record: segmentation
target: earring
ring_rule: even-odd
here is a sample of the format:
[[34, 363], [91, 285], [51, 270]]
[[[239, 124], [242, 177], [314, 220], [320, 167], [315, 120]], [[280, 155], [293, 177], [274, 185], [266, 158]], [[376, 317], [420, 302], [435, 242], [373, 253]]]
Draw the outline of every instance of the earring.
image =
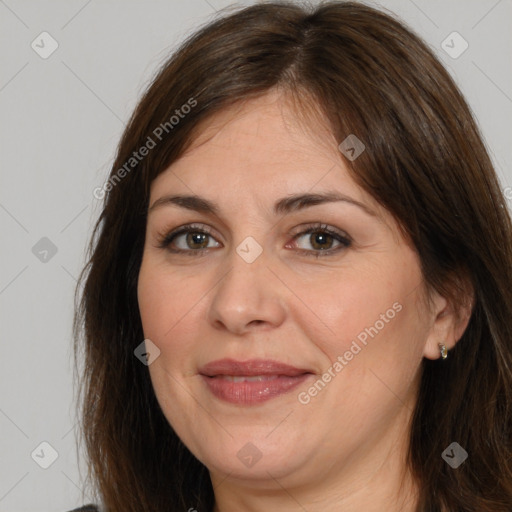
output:
[[440, 343], [437, 345], [439, 345], [441, 357], [444, 361], [448, 356], [448, 352], [445, 344], [444, 343]]

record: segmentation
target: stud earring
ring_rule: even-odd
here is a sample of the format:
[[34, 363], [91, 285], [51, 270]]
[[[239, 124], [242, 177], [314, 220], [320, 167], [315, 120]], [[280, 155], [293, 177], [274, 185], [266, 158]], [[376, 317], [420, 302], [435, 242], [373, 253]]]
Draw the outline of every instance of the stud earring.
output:
[[445, 344], [443, 343], [438, 343], [439, 346], [441, 357], [444, 361], [448, 356], [448, 352]]

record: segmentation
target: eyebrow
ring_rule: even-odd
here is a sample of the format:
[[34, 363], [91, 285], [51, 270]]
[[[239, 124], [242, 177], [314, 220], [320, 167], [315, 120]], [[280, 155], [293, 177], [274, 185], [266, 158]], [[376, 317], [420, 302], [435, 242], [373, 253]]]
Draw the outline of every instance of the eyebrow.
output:
[[[281, 216], [313, 206], [326, 203], [339, 202], [344, 202], [359, 207], [367, 214], [374, 217], [379, 217], [376, 213], [366, 205], [346, 195], [336, 192], [324, 192], [312, 194], [307, 193], [291, 195], [280, 199], [274, 204], [274, 215]], [[221, 211], [219, 205], [213, 201], [207, 199], [196, 195], [181, 195], [166, 195], [156, 200], [148, 209], [148, 213], [163, 206], [175, 206], [189, 210], [212, 215], [219, 216]]]

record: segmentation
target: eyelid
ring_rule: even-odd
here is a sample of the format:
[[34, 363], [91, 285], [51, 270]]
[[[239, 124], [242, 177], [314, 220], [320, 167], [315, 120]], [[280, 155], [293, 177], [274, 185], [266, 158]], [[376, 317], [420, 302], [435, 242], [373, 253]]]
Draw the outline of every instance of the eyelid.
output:
[[289, 232], [289, 236], [295, 236], [299, 234], [306, 234], [306, 232], [324, 231], [332, 233], [350, 239], [349, 235], [345, 232], [337, 228], [326, 223], [320, 222], [308, 222], [310, 223], [302, 224]]

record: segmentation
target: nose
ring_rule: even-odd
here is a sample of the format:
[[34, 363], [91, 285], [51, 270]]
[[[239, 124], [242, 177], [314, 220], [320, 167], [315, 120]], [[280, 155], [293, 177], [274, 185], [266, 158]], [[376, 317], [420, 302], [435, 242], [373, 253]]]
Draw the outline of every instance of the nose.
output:
[[285, 298], [286, 288], [276, 275], [276, 273], [264, 250], [252, 263], [245, 259], [234, 250], [226, 262], [226, 266], [222, 266], [222, 276], [213, 291], [209, 311], [209, 320], [214, 328], [227, 331], [239, 335], [256, 330], [266, 330], [277, 327], [283, 323], [286, 315]]

